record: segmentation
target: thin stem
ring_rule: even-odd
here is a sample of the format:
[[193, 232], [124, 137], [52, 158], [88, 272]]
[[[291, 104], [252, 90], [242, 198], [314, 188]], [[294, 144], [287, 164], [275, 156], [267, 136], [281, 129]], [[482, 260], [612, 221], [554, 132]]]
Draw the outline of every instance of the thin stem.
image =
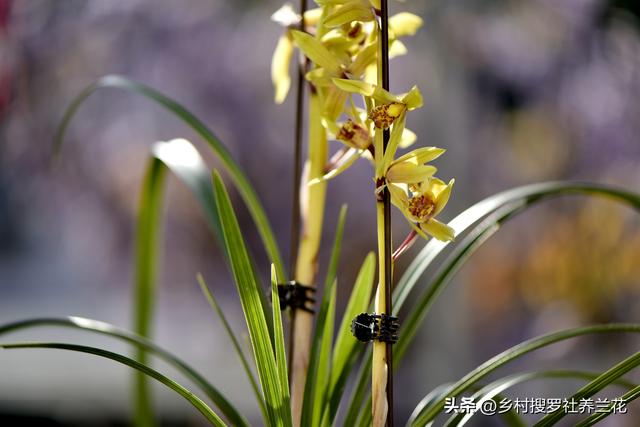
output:
[[[304, 85], [307, 63], [305, 58], [301, 56], [298, 62], [298, 69], [296, 95], [295, 126], [294, 160], [294, 170], [292, 190], [291, 223], [290, 248], [290, 265], [289, 272], [292, 277], [295, 270], [299, 245], [300, 219], [300, 196], [301, 174], [302, 146], [304, 103]], [[300, 5], [299, 9], [301, 18], [299, 28], [301, 32], [306, 30], [304, 15], [306, 11], [306, 0], [300, 0]]]

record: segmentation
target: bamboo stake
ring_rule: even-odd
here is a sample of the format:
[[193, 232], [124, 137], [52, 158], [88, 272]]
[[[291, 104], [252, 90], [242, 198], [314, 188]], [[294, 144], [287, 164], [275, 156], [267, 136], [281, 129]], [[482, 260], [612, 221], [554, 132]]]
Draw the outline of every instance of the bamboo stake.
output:
[[[302, 168], [301, 162], [302, 152], [303, 125], [304, 107], [304, 98], [306, 63], [306, 58], [301, 54], [298, 62], [298, 66], [295, 119], [294, 150], [294, 170], [292, 188], [292, 194], [291, 217], [289, 273], [292, 279], [295, 279], [298, 250], [299, 250], [300, 234], [301, 211], [300, 200]], [[288, 352], [289, 358], [288, 371], [290, 386], [292, 385], [292, 365], [293, 355], [295, 351], [294, 335], [296, 315], [293, 309], [290, 318], [290, 331], [288, 339]], [[304, 16], [306, 9], [306, 0], [300, 0], [300, 23], [299, 27], [300, 31], [306, 31], [306, 26]]]
[[[298, 67], [296, 93], [295, 127], [294, 148], [294, 170], [292, 190], [291, 222], [290, 245], [290, 265], [289, 272], [293, 276], [296, 266], [299, 246], [300, 220], [300, 194], [302, 145], [304, 105], [304, 96], [306, 64], [305, 58], [301, 57], [298, 62]], [[299, 28], [301, 32], [306, 30], [304, 15], [306, 11], [306, 0], [300, 0], [300, 14], [301, 18]]]

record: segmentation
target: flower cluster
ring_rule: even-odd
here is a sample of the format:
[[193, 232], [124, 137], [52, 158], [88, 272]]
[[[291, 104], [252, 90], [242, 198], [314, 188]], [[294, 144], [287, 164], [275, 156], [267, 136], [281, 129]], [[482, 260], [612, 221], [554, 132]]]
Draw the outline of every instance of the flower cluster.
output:
[[[285, 27], [285, 33], [281, 36], [273, 56], [272, 71], [276, 103], [283, 102], [288, 92], [291, 80], [289, 70], [295, 47], [299, 48], [310, 62], [310, 67], [305, 76], [311, 87], [312, 93], [320, 98], [322, 115], [319, 119], [329, 135], [343, 146], [334, 156], [325, 175], [310, 181], [309, 186], [330, 179], [340, 174], [360, 158], [365, 158], [373, 163], [378, 191], [388, 187], [394, 205], [400, 209], [416, 232], [423, 236], [430, 235], [440, 240], [451, 240], [455, 234], [452, 229], [434, 218], [447, 204], [454, 180], [446, 184], [434, 176], [438, 169], [427, 164], [441, 155], [445, 151], [435, 147], [419, 148], [396, 158], [397, 149], [410, 147], [415, 141], [417, 136], [405, 127], [407, 112], [420, 108], [424, 102], [419, 89], [414, 86], [406, 94], [395, 95], [377, 85], [380, 49], [377, 13], [380, 3], [374, 0], [317, 0], [319, 7], [308, 11], [304, 14], [305, 32], [294, 29], [302, 19], [290, 5], [285, 5], [273, 15], [273, 19]], [[400, 38], [415, 34], [422, 24], [422, 18], [404, 11], [389, 18], [389, 57], [406, 54], [406, 49]], [[383, 150], [382, 133], [385, 129], [391, 131], [387, 148]], [[357, 97], [363, 100], [359, 107]]]

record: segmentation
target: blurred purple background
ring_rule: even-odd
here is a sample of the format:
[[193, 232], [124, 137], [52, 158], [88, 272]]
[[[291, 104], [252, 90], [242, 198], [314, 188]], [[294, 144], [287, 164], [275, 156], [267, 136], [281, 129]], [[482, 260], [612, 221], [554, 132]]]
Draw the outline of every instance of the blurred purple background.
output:
[[[292, 96], [283, 106], [274, 106], [269, 71], [272, 52], [281, 29], [268, 18], [281, 4], [275, 1], [163, 0], [0, 0], [0, 323], [37, 316], [82, 315], [129, 327], [131, 315], [132, 243], [140, 185], [151, 143], [183, 136], [196, 143], [213, 168], [218, 166], [201, 141], [180, 121], [143, 98], [111, 89], [92, 95], [72, 123], [60, 163], [51, 163], [52, 136], [66, 106], [81, 89], [104, 74], [120, 73], [150, 85], [181, 102], [214, 130], [249, 176], [265, 206], [284, 254], [288, 254], [293, 110]], [[420, 145], [437, 145], [449, 150], [437, 163], [442, 179], [457, 178], [453, 199], [442, 216], [447, 220], [480, 199], [513, 186], [556, 179], [581, 179], [612, 183], [637, 191], [640, 187], [640, 14], [637, 1], [573, 0], [434, 0], [391, 4], [391, 13], [408, 10], [425, 17], [424, 29], [406, 42], [410, 54], [391, 61], [392, 91], [401, 92], [418, 83], [425, 97], [425, 108], [409, 116], [408, 126], [418, 134]], [[602, 321], [637, 321], [640, 310], [640, 222], [634, 213], [605, 201], [570, 198], [545, 203], [515, 219], [478, 252], [436, 304], [397, 377], [399, 419], [404, 421], [421, 397], [438, 384], [456, 379], [487, 358], [524, 339], [555, 329]], [[156, 340], [205, 372], [257, 424], [259, 415], [240, 366], [217, 319], [199, 293], [194, 275], [201, 271], [221, 301], [236, 331], [245, 331], [232, 279], [191, 195], [178, 181], [169, 179]], [[0, 413], [41, 415], [67, 424], [102, 425], [127, 417], [130, 373], [126, 368], [86, 356], [43, 350], [0, 352]], [[330, 184], [325, 228], [332, 233], [340, 204], [350, 204], [339, 280], [341, 308], [366, 252], [375, 248], [371, 168], [362, 162]], [[501, 373], [544, 367], [602, 369], [638, 349], [638, 339], [610, 336], [576, 341], [536, 353]], [[200, 426], [202, 418], [177, 396], [158, 385], [156, 395], [163, 418]], [[74, 340], [124, 351], [125, 347], [98, 337], [45, 328], [1, 339]], [[579, 383], [549, 381], [515, 389], [514, 396], [558, 396], [578, 388]], [[239, 198], [234, 202], [263, 276], [269, 269], [258, 236]], [[606, 426], [638, 426], [638, 415], [612, 417]], [[399, 216], [394, 225], [398, 242], [408, 230]], [[320, 264], [324, 270], [330, 238], [326, 238]], [[400, 273], [421, 243], [399, 264]], [[590, 358], [576, 356], [586, 349], [594, 349]]]

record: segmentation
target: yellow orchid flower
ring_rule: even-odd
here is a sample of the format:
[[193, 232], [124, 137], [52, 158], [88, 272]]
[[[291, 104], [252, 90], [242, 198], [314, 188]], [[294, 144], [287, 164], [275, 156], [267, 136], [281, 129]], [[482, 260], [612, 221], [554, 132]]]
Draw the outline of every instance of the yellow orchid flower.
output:
[[333, 81], [336, 86], [344, 91], [359, 94], [365, 97], [365, 99], [374, 99], [380, 104], [372, 108], [369, 113], [369, 117], [378, 129], [386, 129], [390, 127], [393, 122], [405, 112], [419, 108], [423, 105], [423, 99], [419, 89], [415, 85], [408, 93], [397, 96], [378, 86], [365, 82], [349, 79], [334, 78]]
[[285, 32], [280, 36], [272, 57], [271, 68], [271, 76], [274, 87], [275, 96], [274, 94], [275, 103], [279, 104], [283, 103], [289, 91], [291, 84], [291, 79], [289, 70], [294, 51], [293, 41], [290, 33], [290, 29], [299, 24], [301, 20], [300, 14], [296, 13], [291, 3], [285, 3], [282, 7], [272, 14], [271, 20], [285, 28]]
[[389, 29], [393, 40], [394, 39], [406, 36], [413, 36], [423, 24], [422, 18], [417, 15], [407, 12], [401, 12], [389, 18]]
[[350, 147], [361, 149], [367, 149], [372, 142], [372, 139], [368, 129], [363, 125], [355, 122], [351, 119], [348, 119], [340, 128], [336, 134], [336, 139], [343, 142]]
[[330, 72], [338, 72], [344, 65], [336, 58], [334, 54], [317, 39], [315, 37], [308, 33], [296, 30], [292, 30], [291, 33], [296, 44], [310, 60], [314, 62], [318, 66], [326, 69]]
[[315, 64], [316, 68], [307, 74], [307, 78], [315, 85], [323, 86], [326, 92], [323, 96], [323, 114], [330, 120], [336, 120], [342, 113], [347, 96], [330, 84], [330, 78], [344, 74], [346, 66], [350, 61], [349, 53], [331, 50], [315, 37], [307, 33], [299, 31], [292, 30], [291, 33], [295, 43], [310, 60]]
[[330, 14], [326, 18], [324, 23], [326, 26], [331, 28], [356, 21], [363, 22], [373, 21], [375, 18], [375, 14], [370, 3], [366, 0], [351, 0], [343, 3]]
[[435, 177], [432, 177], [416, 185], [412, 185], [407, 188], [393, 184], [387, 185], [391, 195], [391, 200], [394, 205], [398, 207], [415, 230], [422, 236], [426, 238], [430, 235], [441, 241], [449, 241], [453, 239], [455, 235], [455, 231], [447, 225], [439, 221], [435, 218], [445, 207], [449, 199], [454, 182], [453, 178], [448, 184]]
[[417, 184], [422, 182], [433, 176], [438, 168], [426, 164], [443, 154], [446, 150], [435, 147], [423, 147], [412, 151], [390, 162], [389, 166], [385, 168], [385, 181], [389, 184], [394, 183], [413, 184]]

